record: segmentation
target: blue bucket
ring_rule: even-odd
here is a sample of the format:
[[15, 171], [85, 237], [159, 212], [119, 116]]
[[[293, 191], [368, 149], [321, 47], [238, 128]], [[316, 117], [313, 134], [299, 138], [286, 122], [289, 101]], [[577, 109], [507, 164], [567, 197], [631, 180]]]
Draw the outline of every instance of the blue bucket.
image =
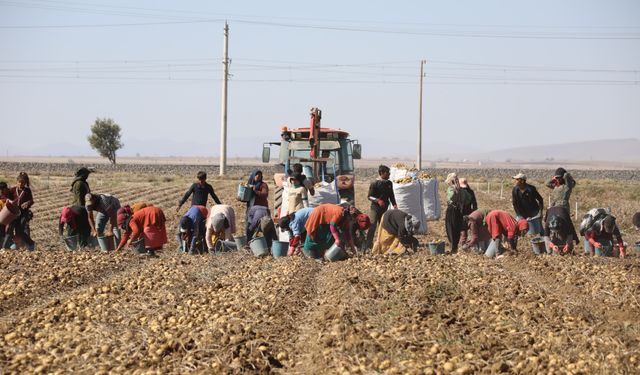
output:
[[445, 252], [445, 244], [444, 240], [439, 242], [432, 242], [428, 243], [428, 246], [432, 255], [444, 254]]
[[115, 248], [115, 240], [114, 236], [101, 236], [97, 237], [98, 244], [101, 250], [106, 252], [107, 251], [113, 251]]
[[269, 249], [267, 245], [266, 239], [263, 237], [254, 237], [249, 243], [249, 245], [252, 251], [253, 255], [257, 257], [261, 257], [265, 256], [269, 254]]
[[251, 199], [253, 195], [253, 190], [248, 186], [243, 185], [245, 184], [239, 184], [238, 186], [237, 199], [242, 202], [249, 202]]
[[639, 241], [635, 243], [635, 250], [636, 254], [640, 254], [640, 241]]
[[286, 257], [287, 256], [288, 248], [288, 242], [278, 241], [273, 241], [271, 251], [274, 258], [282, 257]]

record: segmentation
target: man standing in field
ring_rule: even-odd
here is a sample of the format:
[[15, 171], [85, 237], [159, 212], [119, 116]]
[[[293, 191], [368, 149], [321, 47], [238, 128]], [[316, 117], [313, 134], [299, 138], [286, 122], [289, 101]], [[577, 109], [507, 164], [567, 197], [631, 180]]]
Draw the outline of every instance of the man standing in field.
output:
[[367, 234], [366, 244], [368, 249], [372, 249], [375, 233], [382, 216], [387, 211], [390, 203], [397, 210], [397, 206], [392, 183], [389, 179], [390, 175], [390, 168], [385, 165], [380, 165], [378, 169], [379, 178], [370, 184], [368, 194], [368, 198], [371, 202], [370, 212], [369, 216], [370, 220], [370, 225]]
[[516, 218], [523, 218], [529, 222], [529, 234], [535, 234], [542, 235], [543, 233], [541, 222], [541, 218], [544, 206], [543, 199], [535, 187], [526, 182], [526, 175], [522, 173], [519, 173], [512, 177], [515, 181], [515, 185], [512, 190], [512, 202], [514, 210], [516, 214]]

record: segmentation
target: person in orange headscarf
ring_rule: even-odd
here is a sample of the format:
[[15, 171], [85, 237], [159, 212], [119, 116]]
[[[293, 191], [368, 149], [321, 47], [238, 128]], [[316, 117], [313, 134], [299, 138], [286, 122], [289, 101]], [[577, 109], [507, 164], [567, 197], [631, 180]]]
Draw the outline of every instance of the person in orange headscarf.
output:
[[140, 209], [134, 213], [128, 205], [119, 209], [117, 216], [118, 226], [124, 231], [119, 245], [116, 250], [122, 249], [126, 244], [130, 245], [141, 238], [144, 240], [144, 247], [148, 255], [155, 256], [155, 250], [161, 249], [167, 242], [166, 225], [165, 227], [166, 219], [164, 213], [159, 207], [151, 206]]
[[343, 243], [340, 236], [342, 235], [350, 248], [355, 251], [355, 245], [351, 236], [350, 223], [350, 215], [351, 207], [345, 207], [334, 204], [322, 204], [313, 209], [305, 225], [307, 233], [303, 249], [304, 253], [313, 258], [321, 258], [326, 250], [330, 248], [334, 243], [338, 246], [342, 246]]

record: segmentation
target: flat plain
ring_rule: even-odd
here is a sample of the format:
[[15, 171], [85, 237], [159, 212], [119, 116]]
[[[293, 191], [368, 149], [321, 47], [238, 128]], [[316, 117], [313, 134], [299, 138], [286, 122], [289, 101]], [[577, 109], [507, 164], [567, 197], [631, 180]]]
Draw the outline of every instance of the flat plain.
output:
[[[629, 244], [627, 259], [610, 258], [534, 256], [528, 241], [520, 241], [517, 251], [495, 261], [471, 254], [432, 256], [426, 247], [426, 241], [445, 238], [443, 220], [429, 223], [429, 233], [420, 237], [419, 251], [401, 256], [360, 256], [338, 263], [319, 263], [300, 257], [258, 259], [242, 251], [192, 257], [178, 253], [174, 235], [179, 215], [175, 213], [178, 201], [193, 179], [195, 167], [143, 165], [111, 170], [105, 167], [88, 179], [94, 192], [115, 194], [124, 204], [144, 200], [164, 208], [170, 242], [156, 259], [143, 257], [131, 253], [67, 252], [57, 234], [57, 221], [61, 208], [70, 203], [70, 177], [77, 166], [61, 164], [2, 164], [0, 179], [13, 183], [18, 170], [26, 169], [32, 176], [35, 199], [32, 233], [39, 246], [37, 252], [7, 251], [0, 252], [0, 368], [2, 373], [239, 373], [446, 374], [497, 373], [640, 373], [640, 255], [633, 250], [639, 238], [630, 223], [632, 214], [640, 209], [640, 182], [629, 175], [603, 172], [602, 178], [579, 178], [571, 203], [579, 202], [579, 214], [595, 206], [611, 207]], [[468, 171], [468, 175], [481, 207], [511, 210], [509, 173], [503, 172]], [[245, 207], [235, 199], [236, 185], [244, 179], [251, 167], [232, 167], [228, 177], [217, 177], [212, 169], [209, 180], [223, 202], [234, 206], [242, 228]], [[366, 192], [375, 170], [359, 171], [356, 189], [357, 205], [367, 211]], [[546, 196], [541, 179], [545, 171], [532, 171], [532, 182]], [[265, 168], [267, 182], [274, 169]], [[446, 176], [445, 170], [432, 173]], [[444, 199], [443, 183], [439, 192]]]

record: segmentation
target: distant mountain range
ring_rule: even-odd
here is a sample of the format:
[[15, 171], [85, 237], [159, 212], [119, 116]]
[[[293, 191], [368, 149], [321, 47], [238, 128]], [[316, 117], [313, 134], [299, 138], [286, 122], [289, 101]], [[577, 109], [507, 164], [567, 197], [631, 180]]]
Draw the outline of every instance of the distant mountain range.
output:
[[[428, 160], [444, 160], [459, 161], [464, 160], [506, 162], [598, 161], [634, 163], [640, 162], [640, 140], [633, 138], [629, 139], [615, 139], [532, 146], [514, 147], [493, 151], [471, 150], [467, 147], [438, 143], [424, 143], [423, 148], [423, 159]], [[129, 139], [124, 141], [125, 146], [118, 154], [122, 156], [143, 156], [158, 157], [162, 156], [189, 157], [199, 156], [206, 157], [217, 157], [219, 153], [219, 145], [215, 139], [206, 143], [201, 141], [181, 142], [164, 139], [147, 140]], [[98, 155], [86, 144], [54, 143], [43, 147], [28, 149], [15, 149], [0, 143], [0, 156], [71, 156]], [[413, 160], [416, 145], [396, 144], [388, 140], [383, 141], [384, 147], [375, 147], [382, 141], [371, 139], [362, 139], [364, 158], [370, 159], [383, 158]], [[254, 137], [244, 137], [242, 138], [230, 138], [228, 142], [228, 158], [260, 158], [263, 141]], [[457, 150], [469, 150], [463, 153]]]

